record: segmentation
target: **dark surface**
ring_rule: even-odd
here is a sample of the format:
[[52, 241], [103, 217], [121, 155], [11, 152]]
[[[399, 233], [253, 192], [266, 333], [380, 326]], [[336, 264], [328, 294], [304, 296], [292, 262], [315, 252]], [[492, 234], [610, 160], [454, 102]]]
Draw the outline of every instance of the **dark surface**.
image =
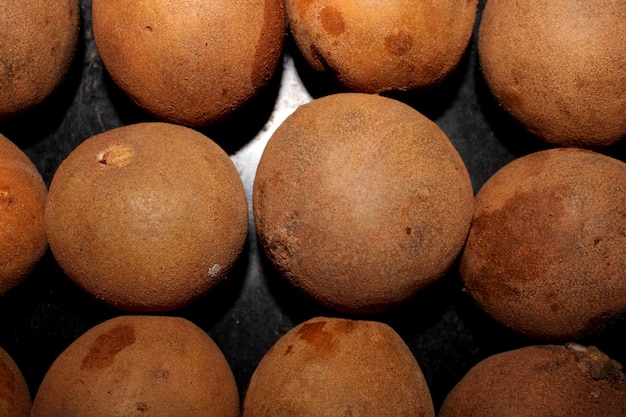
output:
[[[252, 222], [249, 239], [239, 263], [226, 282], [212, 293], [185, 309], [167, 314], [187, 317], [207, 331], [222, 349], [233, 370], [242, 394], [255, 367], [268, 348], [283, 334], [297, 323], [318, 315], [340, 315], [320, 308], [294, 291], [273, 271], [259, 251]], [[46, 102], [32, 111], [0, 126], [0, 132], [18, 144], [31, 158], [48, 184], [61, 161], [82, 141], [93, 135], [118, 126], [150, 119], [119, 92], [107, 76], [98, 57], [91, 31], [90, 11], [91, 1], [82, 2], [82, 41], [74, 64], [65, 84]], [[490, 354], [537, 342], [514, 335], [494, 323], [477, 309], [463, 292], [455, 267], [438, 285], [418, 295], [405, 306], [387, 313], [357, 317], [384, 321], [397, 330], [413, 351], [425, 374], [437, 409], [447, 393], [472, 365]], [[49, 252], [34, 273], [24, 282], [0, 299], [0, 344], [14, 359], [20, 367], [34, 395], [46, 371], [58, 354], [87, 329], [109, 318], [127, 313], [102, 305], [79, 289], [61, 272]], [[501, 113], [486, 90], [477, 67], [475, 36], [467, 54], [456, 73], [441, 88], [419, 97], [400, 97], [431, 118], [447, 133], [466, 163], [476, 191], [499, 168], [514, 158], [542, 147]], [[255, 157], [247, 147], [266, 127], [281, 85], [281, 71], [263, 94], [230, 120], [203, 131], [225, 149], [249, 175], [243, 179], [249, 194], [251, 186], [250, 175], [254, 167], [246, 167]], [[621, 337], [626, 326], [619, 324], [600, 335], [581, 342], [595, 345], [620, 362], [626, 363], [626, 344]], [[294, 57], [299, 76], [311, 96], [316, 97], [334, 90], [307, 69], [288, 40], [285, 53]], [[624, 160], [624, 149], [617, 148], [605, 151]]]

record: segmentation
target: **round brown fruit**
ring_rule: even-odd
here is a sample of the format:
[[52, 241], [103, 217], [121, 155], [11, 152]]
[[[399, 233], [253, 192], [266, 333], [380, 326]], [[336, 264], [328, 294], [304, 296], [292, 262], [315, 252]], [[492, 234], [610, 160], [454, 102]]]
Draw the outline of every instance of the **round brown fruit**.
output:
[[203, 127], [220, 121], [247, 102], [269, 84], [280, 61], [285, 33], [285, 16], [283, 0], [224, 0], [202, 1], [196, 0], [174, 1], [162, 0], [152, 1], [94, 0], [92, 8], [93, 29], [98, 52], [111, 78], [138, 106], [162, 120], [194, 127]]
[[59, 166], [52, 179], [45, 211], [46, 228], [51, 251], [60, 266], [75, 283], [97, 298], [120, 309], [136, 311], [161, 311], [177, 309], [190, 303], [223, 281], [240, 254], [246, 239], [248, 226], [247, 200], [239, 173], [226, 153], [215, 143], [197, 131], [178, 125], [157, 122], [127, 125], [91, 137], [75, 148]]
[[81, 335], [58, 356], [46, 373], [34, 398], [31, 417], [81, 416], [86, 417], [131, 416], [145, 415], [169, 417], [190, 416], [239, 417], [239, 394], [231, 368], [218, 346], [201, 328], [184, 318], [161, 316], [139, 316], [119, 316], [98, 324]]
[[594, 151], [572, 148], [558, 148], [533, 153], [514, 160], [495, 173], [477, 193], [474, 218], [460, 262], [460, 271], [466, 290], [489, 315], [512, 330], [533, 338], [566, 341], [576, 340], [599, 331], [626, 311], [626, 163]]
[[0, 348], [0, 417], [29, 417], [31, 408], [31, 396], [28, 386], [20, 369], [13, 359], [4, 349]]
[[378, 417], [382, 416], [431, 417], [435, 415], [429, 388], [418, 363], [409, 348], [395, 331], [384, 323], [372, 321], [317, 317], [300, 324], [281, 337], [263, 357], [251, 377], [243, 403], [243, 417], [265, 416], [284, 417], [299, 416], [303, 417], [346, 416]]
[[27, 276], [31, 273], [36, 264], [41, 260], [48, 247], [44, 222], [44, 210], [47, 194], [47, 188], [37, 168], [25, 153], [6, 137], [0, 133], [0, 295], [4, 294], [17, 285]]
[[461, 251], [469, 228], [473, 209], [473, 188], [464, 162], [444, 132], [433, 122], [408, 105], [382, 96], [358, 93], [342, 93], [323, 97], [300, 107], [279, 126], [266, 145], [256, 172], [253, 193], [254, 216], [260, 242], [269, 259], [288, 281], [321, 304], [337, 310], [352, 312], [371, 312], [389, 309], [405, 301], [443, 276]]
[[597, 0], [583, 1], [561, 0], [531, 0], [527, 1], [493, 0], [486, 3], [479, 28], [478, 47], [480, 65], [487, 85], [498, 103], [528, 130], [550, 145], [598, 148], [613, 145], [626, 135], [626, 29], [626, 2]]
[[0, 0], [0, 8], [2, 15], [0, 22], [0, 120], [9, 118], [39, 104], [53, 92], [64, 80], [76, 52], [80, 33], [79, 0], [52, 1], [46, 0], [30, 0], [14, 1]]
[[486, 358], [470, 369], [446, 397], [437, 417], [499, 417], [504, 416], [531, 417], [621, 417], [626, 415], [626, 386], [621, 364], [613, 360], [593, 346], [587, 347], [572, 343], [565, 345], [540, 345], [528, 346], [496, 354]]
[[420, 90], [438, 85], [458, 66], [471, 38], [477, 10], [477, 0], [414, 1], [410, 2], [399, 0], [381, 2], [344, 0], [286, 0], [288, 24], [293, 38], [307, 63], [317, 71], [329, 73], [352, 92], [380, 93], [388, 91]]

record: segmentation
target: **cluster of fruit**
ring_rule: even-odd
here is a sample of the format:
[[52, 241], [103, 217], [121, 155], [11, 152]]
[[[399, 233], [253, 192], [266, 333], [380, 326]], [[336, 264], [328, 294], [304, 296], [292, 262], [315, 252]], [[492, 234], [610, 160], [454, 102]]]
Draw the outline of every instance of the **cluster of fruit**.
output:
[[[0, 404], [11, 416], [206, 415], [226, 416], [369, 415], [435, 416], [435, 411], [426, 379], [409, 347], [388, 324], [359, 317], [395, 309], [438, 281], [457, 263], [465, 291], [492, 319], [539, 344], [495, 355], [475, 365], [451, 392], [438, 412], [440, 417], [463, 415], [575, 415], [617, 417], [626, 414], [626, 381], [620, 364], [595, 348], [576, 344], [624, 317], [626, 310], [626, 163], [601, 152], [626, 136], [625, 5], [619, 2], [527, 1], [490, 0], [484, 4], [477, 46], [485, 82], [501, 107], [549, 148], [513, 160], [492, 176], [475, 195], [465, 163], [445, 133], [431, 120], [394, 95], [399, 92], [419, 93], [437, 88], [460, 63], [476, 24], [477, 1], [361, 3], [325, 0], [170, 2], [94, 0], [91, 15], [99, 56], [115, 84], [156, 121], [131, 124], [94, 135], [72, 150], [55, 171], [49, 189], [26, 154], [0, 134], [0, 295], [19, 285], [49, 249], [61, 269], [82, 290], [125, 314], [99, 324], [73, 342], [50, 367], [33, 400], [14, 362], [0, 350], [0, 387], [10, 387]], [[301, 323], [281, 337], [262, 359], [249, 382], [242, 404], [231, 368], [217, 345], [195, 324], [172, 313], [195, 302], [222, 284], [240, 257], [252, 222], [265, 256], [285, 280], [315, 302], [346, 317], [317, 317]], [[10, 34], [0, 45], [0, 120], [10, 118], [41, 103], [61, 82], [77, 47], [80, 28], [78, 1], [33, 3], [30, 9], [8, 3], [0, 32]], [[263, 150], [249, 197], [230, 155], [198, 129], [228, 118], [267, 86], [280, 63], [287, 28], [310, 68], [330, 74], [345, 91], [326, 95], [299, 107], [276, 129]]]

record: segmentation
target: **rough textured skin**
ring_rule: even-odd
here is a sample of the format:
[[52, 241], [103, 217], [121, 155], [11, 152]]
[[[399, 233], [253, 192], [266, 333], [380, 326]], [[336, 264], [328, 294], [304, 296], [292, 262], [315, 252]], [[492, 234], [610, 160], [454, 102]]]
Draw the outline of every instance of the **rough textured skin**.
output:
[[44, 210], [47, 193], [47, 188], [38, 170], [26, 154], [12, 142], [0, 133], [0, 296], [17, 285], [29, 274], [45, 253], [48, 247], [44, 223]]
[[626, 30], [626, 2], [619, 0], [533, 0], [525, 1], [503, 0], [491, 0], [486, 3], [479, 30], [478, 47], [481, 68], [488, 86], [502, 107], [534, 134], [551, 145], [599, 148], [614, 144], [626, 135]]
[[441, 407], [438, 417], [501, 417], [505, 416], [528, 417], [623, 417], [626, 413], [626, 383], [621, 364], [612, 360], [593, 346], [587, 347], [575, 344], [562, 345], [536, 345], [496, 354], [485, 359], [473, 367], [450, 392]]
[[467, 291], [488, 314], [513, 330], [532, 337], [567, 341], [580, 338], [600, 329], [602, 325], [626, 311], [626, 163], [592, 151], [573, 148], [563, 148], [541, 151], [516, 159], [505, 166], [486, 182], [476, 196], [475, 214], [460, 265], [461, 275]]
[[415, 90], [434, 86], [444, 80], [459, 63], [469, 43], [476, 16], [477, 0], [422, 0], [416, 1], [398, 0], [379, 2], [364, 0], [286, 0], [287, 18], [292, 35], [307, 62], [318, 71], [327, 71], [332, 74], [350, 91], [377, 93], [388, 91]]
[[79, 37], [79, 0], [0, 0], [0, 120], [9, 118], [40, 103], [54, 91], [65, 77], [76, 51]]
[[237, 259], [244, 245], [248, 228], [248, 208], [242, 181], [230, 158], [219, 146], [205, 136], [189, 128], [168, 123], [140, 123], [114, 129], [89, 138], [72, 151], [58, 168], [52, 179], [45, 212], [46, 229], [51, 251], [58, 263], [70, 278], [92, 295], [118, 308], [136, 311], [165, 311], [185, 306], [221, 282]]
[[462, 249], [470, 224], [473, 208], [473, 190], [466, 167], [453, 145], [437, 125], [407, 105], [389, 98], [361, 93], [343, 93], [320, 98], [297, 109], [274, 133], [263, 152], [256, 174], [253, 192], [253, 208], [260, 242], [269, 259], [291, 283], [322, 304], [334, 309], [355, 312], [370, 312], [392, 308], [442, 277]]
[[243, 403], [243, 417], [302, 417], [343, 416], [378, 417], [382, 416], [411, 417], [434, 417], [434, 410], [428, 386], [416, 359], [399, 335], [389, 326], [380, 322], [319, 317], [300, 324], [284, 335], [265, 355], [252, 375]]
[[283, 2], [279, 0], [221, 0], [217, 1], [189, 0], [139, 0], [130, 2], [123, 0], [94, 0], [92, 10], [94, 35], [99, 53], [106, 68], [117, 85], [137, 104], [160, 119], [185, 125], [199, 127], [215, 123], [233, 112], [268, 84], [280, 61], [285, 33], [285, 15]]
[[52, 364], [43, 379], [33, 401], [31, 417], [68, 417], [72, 416], [91, 417], [132, 416], [170, 417], [239, 417], [239, 395], [232, 371], [218, 346], [204, 331], [188, 320], [178, 317], [156, 316], [119, 316], [97, 325], [83, 334], [65, 349]]
[[31, 406], [31, 396], [26, 382], [20, 370], [17, 365], [8, 353], [4, 349], [0, 348], [0, 417], [29, 417]]

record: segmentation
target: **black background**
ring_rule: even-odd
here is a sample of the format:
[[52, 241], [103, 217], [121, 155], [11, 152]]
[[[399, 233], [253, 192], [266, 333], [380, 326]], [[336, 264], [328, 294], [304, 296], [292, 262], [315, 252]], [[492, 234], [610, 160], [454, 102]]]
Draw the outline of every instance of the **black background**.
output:
[[[186, 317], [204, 329], [222, 349], [233, 370], [242, 395], [253, 370], [265, 352], [284, 333], [298, 323], [318, 315], [341, 315], [317, 306], [297, 293], [278, 277], [259, 251], [252, 221], [249, 238], [240, 260], [225, 283], [188, 308], [166, 314]], [[123, 125], [151, 119], [123, 96], [109, 78], [99, 59], [91, 30], [91, 1], [81, 0], [81, 40], [74, 64], [65, 82], [53, 96], [35, 109], [0, 125], [0, 131], [24, 150], [33, 161], [48, 184], [61, 161], [82, 141], [95, 134]], [[455, 267], [440, 283], [418, 295], [405, 306], [386, 313], [355, 317], [383, 321], [397, 330], [411, 349], [426, 375], [437, 410], [447, 393], [472, 365], [491, 354], [525, 345], [543, 343], [515, 335], [493, 322], [476, 308], [464, 293]], [[31, 276], [0, 299], [0, 344], [13, 358], [21, 369], [34, 396], [44, 374], [59, 353], [87, 329], [109, 318], [128, 313], [103, 305], [79, 289], [62, 273], [49, 252]], [[397, 96], [435, 121], [451, 139], [467, 165], [476, 191], [499, 168], [516, 157], [541, 149], [541, 145], [500, 112], [485, 87], [476, 62], [476, 30], [467, 53], [458, 69], [443, 86], [432, 92], [416, 96]], [[271, 85], [230, 120], [202, 131], [219, 144], [244, 168], [246, 163], [253, 164], [256, 156], [244, 155], [246, 145], [265, 129], [280, 91], [282, 72], [280, 68]], [[293, 59], [303, 84], [313, 98], [338, 90], [327, 81], [310, 72], [299, 56], [291, 40], [286, 39], [285, 59]], [[626, 343], [621, 336], [626, 326], [619, 323], [601, 334], [578, 342], [595, 345], [618, 361], [626, 364]], [[623, 144], [603, 151], [622, 160], [625, 154]], [[480, 1], [475, 29], [479, 24], [484, 1]], [[249, 194], [250, 180], [243, 178]]]

